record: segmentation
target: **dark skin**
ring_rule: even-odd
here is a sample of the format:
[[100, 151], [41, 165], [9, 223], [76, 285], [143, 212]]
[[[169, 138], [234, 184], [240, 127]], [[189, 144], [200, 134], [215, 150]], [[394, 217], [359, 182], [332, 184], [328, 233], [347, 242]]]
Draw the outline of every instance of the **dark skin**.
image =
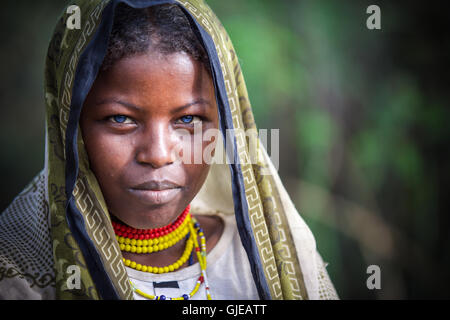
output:
[[[215, 141], [204, 141], [200, 138], [207, 129], [218, 129], [218, 117], [214, 89], [211, 77], [202, 64], [183, 52], [165, 55], [159, 52], [149, 51], [143, 54], [124, 58], [118, 61], [109, 69], [99, 74], [92, 87], [85, 101], [80, 120], [80, 126], [91, 168], [97, 178], [110, 213], [115, 218], [132, 227], [140, 229], [158, 228], [173, 223], [202, 187], [210, 167], [203, 160], [199, 163], [194, 163], [194, 155], [190, 155], [190, 163], [181, 160], [174, 151], [180, 147], [184, 150], [203, 150]], [[175, 245], [160, 252], [149, 254], [135, 254], [123, 251], [124, 257], [142, 264], [161, 267], [175, 262], [184, 251], [185, 242], [181, 241]], [[223, 223], [220, 218], [209, 216], [197, 216], [200, 226], [204, 229], [208, 252], [215, 246], [223, 231]]]

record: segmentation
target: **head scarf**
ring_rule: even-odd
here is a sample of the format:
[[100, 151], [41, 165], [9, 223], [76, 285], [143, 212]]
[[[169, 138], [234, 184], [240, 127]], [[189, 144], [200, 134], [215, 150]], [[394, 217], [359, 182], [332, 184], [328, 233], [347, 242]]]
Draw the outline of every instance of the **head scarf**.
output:
[[[78, 124], [82, 105], [95, 79], [104, 58], [113, 21], [115, 7], [122, 2], [134, 8], [143, 8], [154, 5], [172, 3], [179, 5], [188, 18], [193, 29], [209, 56], [218, 108], [220, 129], [223, 134], [226, 150], [231, 150], [229, 164], [213, 164], [205, 184], [190, 205], [194, 214], [234, 214], [243, 246], [248, 256], [254, 281], [261, 299], [313, 299], [337, 297], [316, 247], [314, 237], [296, 210], [262, 144], [257, 144], [257, 161], [250, 162], [249, 146], [244, 132], [256, 128], [246, 88], [237, 57], [226, 31], [210, 8], [201, 0], [78, 0], [72, 3], [80, 8], [81, 28], [68, 28], [66, 24], [69, 14], [65, 10], [58, 22], [48, 49], [45, 73], [46, 124], [46, 156], [44, 169], [0, 217], [0, 297], [3, 292], [34, 298], [79, 299], [133, 299], [133, 294], [105, 202], [97, 180], [90, 168]], [[236, 133], [231, 139], [226, 139], [227, 129]], [[78, 276], [79, 282], [73, 282], [74, 273]]]

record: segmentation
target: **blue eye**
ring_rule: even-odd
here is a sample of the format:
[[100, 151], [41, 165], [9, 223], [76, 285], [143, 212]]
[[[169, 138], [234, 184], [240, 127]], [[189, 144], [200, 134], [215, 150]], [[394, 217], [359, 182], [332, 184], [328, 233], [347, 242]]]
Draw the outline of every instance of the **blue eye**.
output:
[[124, 123], [127, 119], [127, 117], [123, 115], [116, 115], [112, 117], [115, 122], [120, 123]]
[[185, 116], [184, 116], [179, 119], [182, 121], [182, 122], [187, 124], [192, 122], [192, 121], [194, 117], [195, 116], [189, 115]]
[[202, 118], [200, 116], [190, 115], [184, 115], [186, 116], [182, 116], [176, 120], [176, 123], [179, 124], [186, 125], [190, 125], [190, 126], [198, 124], [202, 122]]

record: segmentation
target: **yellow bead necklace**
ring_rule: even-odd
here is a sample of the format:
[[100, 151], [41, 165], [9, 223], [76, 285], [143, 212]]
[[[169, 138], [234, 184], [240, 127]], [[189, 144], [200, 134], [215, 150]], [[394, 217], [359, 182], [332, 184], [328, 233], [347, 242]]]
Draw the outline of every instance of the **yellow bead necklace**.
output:
[[140, 290], [130, 281], [133, 291], [142, 296], [148, 299], [157, 300], [185, 300], [189, 299], [196, 294], [202, 284], [205, 283], [205, 287], [207, 299], [211, 301], [211, 296], [206, 273], [206, 240], [203, 231], [195, 218], [190, 215], [190, 206], [187, 207], [174, 223], [162, 228], [144, 230], [134, 229], [117, 222], [113, 222], [114, 231], [121, 250], [123, 251], [141, 254], [147, 254], [160, 251], [168, 248], [176, 244], [189, 234], [183, 254], [176, 262], [164, 267], [160, 267], [143, 265], [129, 259], [122, 258], [126, 266], [140, 271], [158, 274], [171, 272], [175, 271], [185, 264], [195, 249], [200, 268], [200, 275], [192, 291], [188, 294], [173, 298], [162, 295], [158, 296], [148, 294]]
[[[163, 295], [158, 296], [145, 293], [136, 287], [134, 283], [130, 279], [130, 283], [134, 292], [148, 299], [155, 300], [187, 300], [193, 297], [198, 291], [201, 285], [205, 282], [205, 288], [207, 299], [210, 300], [212, 299], [209, 286], [208, 281], [206, 274], [206, 242], [205, 237], [203, 231], [200, 227], [199, 223], [192, 217], [192, 221], [189, 225], [191, 235], [188, 241], [192, 240], [194, 244], [196, 253], [197, 253], [197, 258], [199, 262], [201, 274], [197, 280], [195, 285], [192, 291], [188, 294], [184, 294], [179, 297], [167, 297]], [[200, 238], [200, 242], [199, 244], [198, 238]]]
[[189, 239], [187, 240], [185, 249], [181, 257], [174, 263], [168, 266], [162, 267], [155, 267], [143, 265], [135, 262], [128, 259], [123, 258], [123, 261], [126, 266], [140, 271], [152, 273], [163, 273], [172, 272], [178, 269], [188, 260], [193, 248], [193, 235], [190, 235]]
[[120, 249], [123, 251], [140, 254], [141, 253], [145, 254], [148, 253], [157, 252], [171, 247], [177, 243], [181, 240], [188, 234], [189, 230], [188, 224], [190, 221], [190, 215], [188, 215], [178, 229], [169, 234], [159, 237], [152, 239], [132, 239], [125, 237], [116, 235], [117, 240], [119, 243]]

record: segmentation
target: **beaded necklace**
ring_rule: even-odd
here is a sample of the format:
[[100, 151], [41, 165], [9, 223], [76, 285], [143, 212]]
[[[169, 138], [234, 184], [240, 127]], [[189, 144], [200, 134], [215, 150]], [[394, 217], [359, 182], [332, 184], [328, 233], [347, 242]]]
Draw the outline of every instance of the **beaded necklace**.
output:
[[[160, 251], [168, 248], [174, 245], [186, 236], [189, 231], [188, 224], [190, 220], [190, 215], [186, 215], [181, 223], [173, 230], [169, 233], [163, 233], [163, 235], [158, 236], [147, 234], [131, 233], [131, 237], [125, 235], [130, 235], [129, 231], [120, 233], [116, 231], [116, 236], [121, 250], [134, 253], [150, 253]], [[115, 230], [121, 228], [116, 222]]]
[[122, 258], [125, 265], [139, 271], [153, 273], [162, 273], [173, 272], [182, 266], [189, 258], [194, 249], [194, 247], [200, 267], [201, 273], [192, 291], [179, 297], [167, 297], [163, 295], [157, 296], [148, 294], [140, 290], [130, 281], [133, 291], [146, 298], [153, 300], [186, 300], [192, 298], [204, 282], [207, 299], [211, 300], [210, 290], [206, 274], [206, 241], [204, 233], [196, 219], [190, 215], [190, 206], [188, 205], [181, 215], [177, 219], [174, 223], [164, 227], [155, 229], [135, 229], [117, 222], [113, 222], [113, 227], [121, 250], [134, 253], [143, 254], [160, 251], [169, 248], [187, 236], [185, 249], [181, 257], [171, 265], [163, 267], [155, 267], [139, 264], [129, 259]]

